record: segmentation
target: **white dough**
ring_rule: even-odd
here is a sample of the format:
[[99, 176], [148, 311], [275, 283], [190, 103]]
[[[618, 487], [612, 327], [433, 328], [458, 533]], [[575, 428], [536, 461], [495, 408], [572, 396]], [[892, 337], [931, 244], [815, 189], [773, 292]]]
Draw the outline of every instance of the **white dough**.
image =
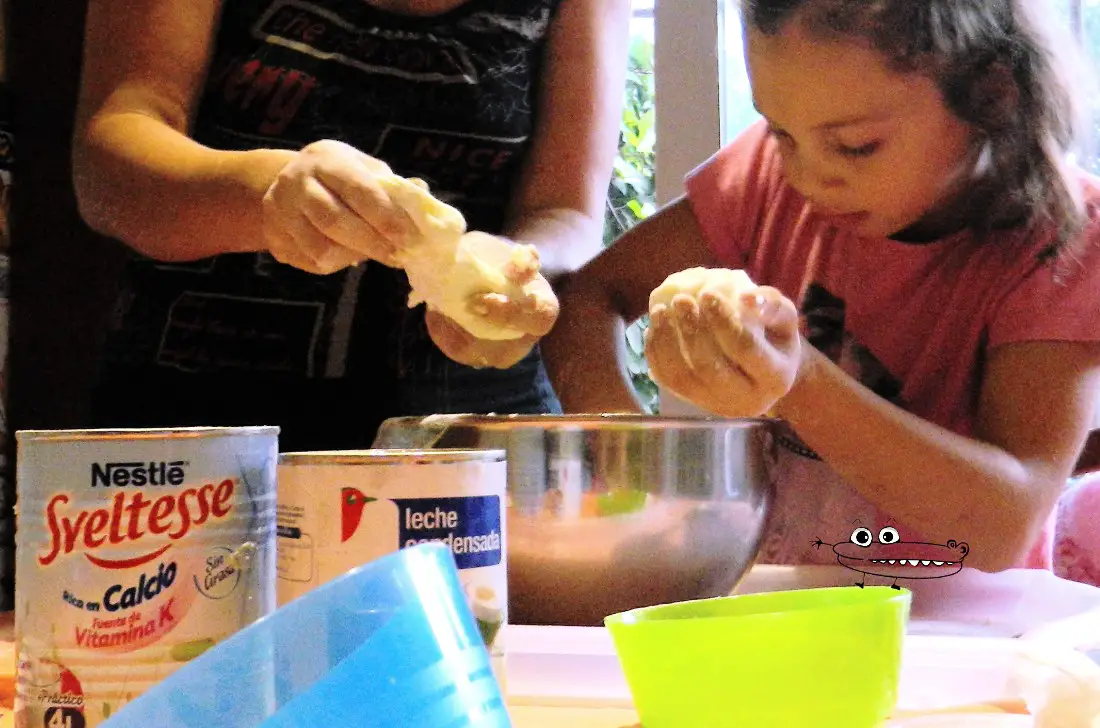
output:
[[409, 215], [425, 242], [440, 244], [457, 244], [457, 239], [466, 232], [466, 222], [460, 211], [433, 196], [423, 181], [414, 179], [407, 179], [391, 173], [383, 173], [376, 176], [380, 185], [390, 198]]
[[743, 270], [695, 267], [669, 275], [662, 284], [652, 291], [649, 300], [649, 311], [660, 305], [670, 307], [675, 296], [682, 294], [698, 299], [704, 292], [712, 291], [729, 300], [735, 304], [743, 293], [753, 290], [757, 286]]
[[466, 232], [466, 221], [458, 210], [434, 197], [421, 182], [390, 175], [379, 178], [389, 196], [409, 214], [421, 234], [420, 239], [400, 253], [396, 262], [406, 271], [411, 287], [408, 305], [414, 307], [422, 303], [453, 320], [475, 337], [488, 340], [506, 340], [522, 338], [523, 330], [494, 326], [467, 309], [470, 298], [477, 294], [499, 294], [512, 298], [525, 297], [524, 286], [515, 283], [504, 274], [510, 266], [537, 274], [539, 267], [538, 253], [534, 246], [512, 244], [496, 236], [478, 232]]

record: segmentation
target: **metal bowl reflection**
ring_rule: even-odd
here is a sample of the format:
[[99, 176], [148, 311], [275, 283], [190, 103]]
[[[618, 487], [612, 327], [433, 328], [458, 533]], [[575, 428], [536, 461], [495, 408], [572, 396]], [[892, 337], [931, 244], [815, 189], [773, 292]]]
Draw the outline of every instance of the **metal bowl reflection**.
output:
[[637, 415], [441, 415], [389, 419], [381, 426], [373, 448], [498, 448], [507, 450], [509, 503], [507, 521], [509, 621], [517, 624], [601, 625], [606, 615], [643, 606], [727, 594], [752, 564], [759, 548], [773, 496], [773, 421], [763, 419], [666, 418]]

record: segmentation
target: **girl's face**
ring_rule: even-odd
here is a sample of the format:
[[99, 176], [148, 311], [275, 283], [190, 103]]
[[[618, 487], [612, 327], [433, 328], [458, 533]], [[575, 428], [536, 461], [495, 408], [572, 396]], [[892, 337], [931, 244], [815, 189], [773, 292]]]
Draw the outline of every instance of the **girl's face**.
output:
[[880, 54], [854, 40], [823, 40], [810, 34], [795, 17], [781, 32], [770, 36], [749, 28], [746, 37], [746, 59], [756, 107], [770, 124], [780, 150], [787, 179], [814, 207], [865, 236], [887, 236], [928, 225], [958, 197], [974, 165], [970, 127], [949, 111], [934, 81], [920, 74], [901, 74], [889, 68]]

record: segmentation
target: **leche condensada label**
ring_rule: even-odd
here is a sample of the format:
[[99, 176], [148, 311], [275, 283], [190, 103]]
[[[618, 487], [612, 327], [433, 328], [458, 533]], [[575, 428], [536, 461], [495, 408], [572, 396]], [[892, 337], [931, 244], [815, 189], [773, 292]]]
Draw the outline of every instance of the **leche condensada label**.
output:
[[502, 462], [397, 463], [321, 465], [284, 463], [279, 470], [278, 544], [278, 593], [280, 605], [365, 563], [398, 550], [429, 542], [442, 543], [452, 551], [474, 617], [490, 652], [498, 656], [503, 650], [501, 631], [506, 622], [507, 586], [505, 499], [506, 465]]
[[20, 504], [16, 607], [18, 727], [23, 728], [91, 728], [107, 720], [119, 708], [216, 643], [273, 610], [274, 486], [277, 436], [186, 439], [41, 441], [20, 442]]

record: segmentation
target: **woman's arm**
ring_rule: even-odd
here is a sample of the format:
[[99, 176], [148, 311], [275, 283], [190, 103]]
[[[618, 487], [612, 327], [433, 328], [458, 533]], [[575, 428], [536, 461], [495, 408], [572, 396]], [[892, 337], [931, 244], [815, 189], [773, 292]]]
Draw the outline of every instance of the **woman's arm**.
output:
[[548, 37], [539, 94], [537, 122], [530, 154], [525, 163], [505, 235], [521, 243], [532, 243], [539, 249], [543, 273], [550, 280], [575, 269], [599, 252], [602, 239], [605, 207], [620, 126], [626, 76], [631, 6], [630, 0], [563, 0]]
[[81, 215], [94, 229], [120, 239], [144, 254], [163, 260], [192, 260], [224, 252], [263, 249], [261, 200], [280, 169], [294, 158], [294, 152], [273, 150], [228, 153], [208, 149], [187, 138], [186, 130], [205, 75], [221, 4], [220, 0], [89, 0], [85, 34], [83, 73], [74, 143], [74, 176]]
[[222, 253], [267, 250], [278, 260], [314, 273], [326, 274], [371, 257], [386, 262], [413, 231], [413, 223], [380, 186], [377, 176], [388, 172], [386, 165], [345, 144], [324, 139], [297, 151], [259, 148], [242, 152], [211, 150], [186, 136], [206, 72], [221, 7], [220, 0], [89, 0], [83, 73], [74, 142], [74, 179], [82, 217], [95, 229], [117, 238], [149, 257], [169, 261], [189, 261]]
[[642, 411], [627, 373], [624, 328], [647, 312], [649, 293], [674, 272], [696, 266], [717, 266], [687, 200], [681, 198], [639, 223], [589, 263], [559, 284], [561, 312], [554, 329], [540, 343], [548, 371], [566, 413]]
[[794, 388], [778, 403], [778, 412], [816, 452], [865, 497], [934, 540], [956, 539], [972, 546], [966, 563], [989, 571], [1012, 567], [1028, 549], [1061, 492], [1088, 434], [1100, 384], [1100, 346], [1073, 343], [1039, 342], [1004, 345], [990, 352], [980, 396], [978, 420], [973, 439], [957, 435], [906, 412], [871, 393], [806, 344], [802, 347], [810, 358]]

